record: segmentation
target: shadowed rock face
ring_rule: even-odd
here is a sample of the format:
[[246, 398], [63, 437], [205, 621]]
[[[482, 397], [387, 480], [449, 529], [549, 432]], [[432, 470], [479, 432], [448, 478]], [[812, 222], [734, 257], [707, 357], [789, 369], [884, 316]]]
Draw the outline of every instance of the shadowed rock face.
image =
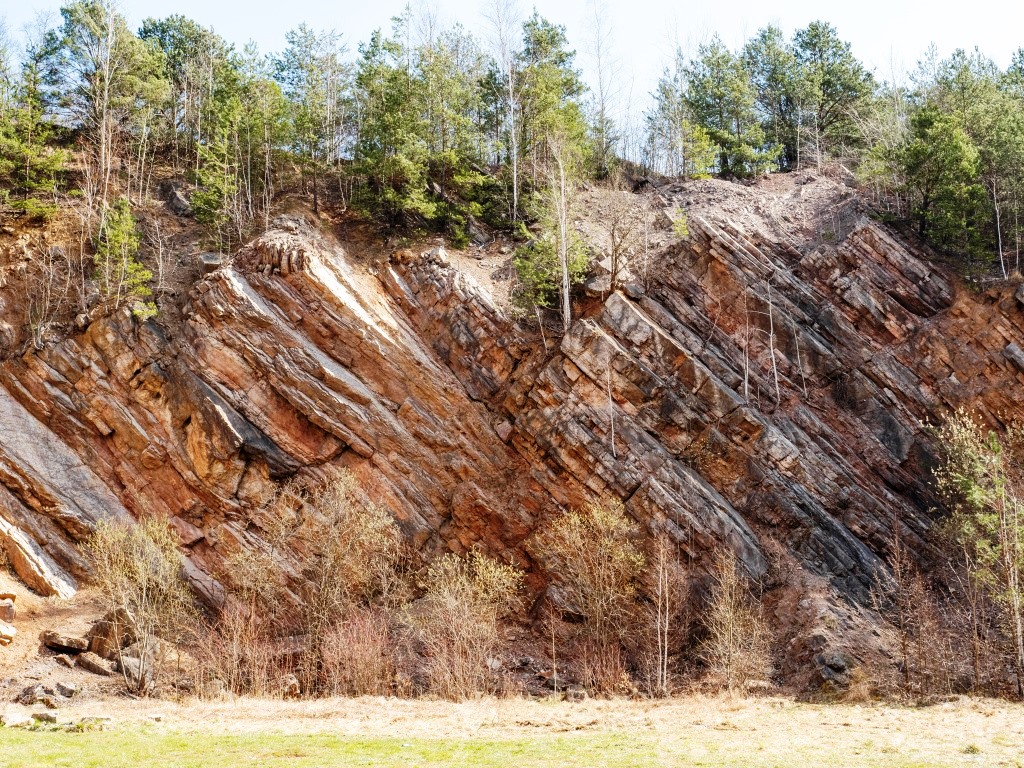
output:
[[172, 331], [120, 314], [95, 322], [81, 335], [0, 366], [0, 536], [20, 576], [37, 591], [69, 595], [88, 569], [76, 545], [103, 517], [149, 514], [169, 517], [181, 536], [193, 582], [211, 604], [223, 598], [219, 566], [229, 552], [259, 540], [259, 508], [280, 478], [346, 465], [393, 514], [422, 555], [481, 546], [531, 569], [531, 589], [546, 583], [530, 555], [528, 536], [557, 509], [613, 495], [647, 531], [672, 536], [698, 575], [716, 546], [730, 546], [751, 574], [772, 581], [768, 601], [788, 639], [791, 671], [837, 646], [868, 654], [874, 617], [864, 606], [895, 532], [925, 562], [936, 503], [928, 483], [937, 452], [923, 424], [964, 403], [994, 421], [1019, 412], [1023, 334], [1012, 288], [977, 295], [959, 291], [910, 247], [866, 217], [846, 189], [813, 179], [814, 209], [793, 180], [758, 190], [711, 181], [663, 190], [662, 204], [687, 210], [690, 236], [661, 248], [643, 286], [589, 300], [565, 338], [541, 340], [506, 317], [480, 288], [438, 254], [398, 255], [375, 275], [358, 265], [333, 241], [299, 219], [284, 219], [193, 288], [182, 325]]

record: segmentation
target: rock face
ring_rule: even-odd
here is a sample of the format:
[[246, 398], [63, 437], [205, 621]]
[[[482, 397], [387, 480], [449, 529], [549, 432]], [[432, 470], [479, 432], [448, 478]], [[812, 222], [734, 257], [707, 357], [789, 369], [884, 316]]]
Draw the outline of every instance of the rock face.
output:
[[531, 569], [531, 588], [543, 589], [544, 577], [529, 554], [529, 535], [557, 509], [613, 495], [647, 531], [671, 536], [699, 574], [716, 546], [730, 546], [751, 574], [781, 584], [768, 598], [789, 638], [793, 668], [812, 661], [832, 671], [840, 631], [872, 628], [867, 596], [895, 533], [924, 562], [930, 557], [926, 537], [938, 505], [928, 481], [937, 450], [923, 425], [962, 404], [993, 420], [1017, 412], [1024, 333], [1013, 285], [976, 294], [961, 290], [903, 241], [870, 219], [845, 187], [824, 180], [789, 177], [752, 189], [716, 181], [661, 190], [669, 222], [686, 211], [690, 236], [681, 241], [665, 226], [650, 272], [629, 288], [586, 298], [570, 331], [562, 339], [540, 338], [514, 322], [440, 250], [417, 257], [404, 251], [375, 272], [301, 218], [286, 218], [194, 285], [182, 322], [166, 327], [121, 314], [95, 321], [80, 336], [0, 364], [0, 537], [18, 574], [38, 592], [69, 595], [88, 568], [76, 545], [102, 519], [147, 513], [168, 517], [181, 538], [194, 584], [211, 605], [224, 597], [217, 564], [260, 537], [259, 507], [282, 477], [344, 464], [393, 515], [422, 555], [481, 546]]

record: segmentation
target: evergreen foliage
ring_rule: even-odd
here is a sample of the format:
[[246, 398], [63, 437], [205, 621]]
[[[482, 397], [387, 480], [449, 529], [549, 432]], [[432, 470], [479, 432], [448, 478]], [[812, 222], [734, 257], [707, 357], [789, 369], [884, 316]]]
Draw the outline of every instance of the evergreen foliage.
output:
[[937, 433], [946, 452], [946, 460], [936, 471], [939, 488], [955, 506], [955, 514], [946, 526], [965, 555], [972, 578], [976, 578], [999, 609], [1007, 644], [1007, 649], [1016, 676], [1018, 695], [1024, 696], [1024, 428], [1013, 424], [1001, 434], [985, 429], [967, 411], [957, 411]]
[[[193, 184], [192, 209], [216, 247], [227, 251], [267, 223], [276, 194], [298, 187], [318, 212], [327, 201], [336, 210], [352, 206], [389, 228], [446, 234], [457, 246], [487, 237], [481, 223], [531, 238], [516, 259], [524, 308], [551, 306], [559, 294], [563, 320], [568, 319], [568, 290], [585, 275], [587, 257], [568, 223], [577, 187], [610, 176], [628, 147], [640, 168], [685, 178], [748, 178], [764, 173], [847, 164], [874, 193], [879, 206], [974, 273], [1019, 271], [1024, 189], [1024, 49], [1002, 71], [979, 51], [957, 51], [945, 60], [929, 51], [908, 83], [877, 83], [833, 26], [817, 20], [789, 36], [773, 25], [760, 30], [738, 51], [714, 37], [686, 57], [679, 51], [657, 85], [642, 136], [625, 131], [607, 109], [609, 69], [601, 69], [593, 106], [566, 29], [534, 13], [518, 26], [508, 25], [494, 58], [474, 35], [458, 24], [447, 27], [409, 7], [351, 53], [336, 32], [300, 25], [287, 34], [285, 50], [268, 56], [249, 46], [238, 52], [217, 33], [182, 15], [147, 20], [134, 33], [109, 0], [72, 0], [63, 6], [58, 26], [33, 38], [18, 58], [0, 34], [0, 211], [45, 219], [71, 182], [84, 233], [79, 261], [104, 248], [101, 230], [120, 196], [136, 207], [151, 199], [154, 169], [169, 165]], [[73, 138], [81, 151], [72, 174], [67, 171]]]
[[15, 79], [6, 61], [0, 63], [0, 184], [0, 206], [36, 219], [47, 219], [56, 211], [55, 198], [67, 161], [67, 152], [55, 144], [57, 129], [46, 117], [40, 67], [40, 56], [37, 49], [30, 49], [26, 54], [19, 79]]
[[768, 169], [774, 162], [781, 148], [768, 144], [755, 109], [755, 91], [741, 58], [728, 50], [717, 36], [712, 41], [699, 47], [697, 56], [684, 70], [689, 86], [686, 93], [686, 104], [695, 121], [706, 129], [711, 139], [718, 147], [717, 171], [726, 176], [746, 177]]
[[149, 285], [153, 273], [139, 261], [138, 254], [141, 240], [128, 200], [122, 197], [106, 210], [99, 232], [95, 257], [96, 275], [103, 298], [116, 309], [127, 304], [132, 306], [133, 313], [142, 320], [155, 314], [156, 308], [150, 300], [151, 292]]

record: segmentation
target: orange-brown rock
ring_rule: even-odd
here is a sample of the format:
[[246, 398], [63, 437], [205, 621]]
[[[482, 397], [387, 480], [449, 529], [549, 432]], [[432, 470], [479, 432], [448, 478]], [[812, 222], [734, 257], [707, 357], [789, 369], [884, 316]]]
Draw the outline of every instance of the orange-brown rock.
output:
[[261, 533], [257, 511], [279, 479], [344, 464], [393, 515], [422, 555], [481, 546], [530, 568], [533, 589], [545, 585], [530, 556], [528, 537], [555, 510], [605, 496], [617, 496], [646, 531], [671, 535], [698, 573], [714, 547], [728, 545], [756, 577], [790, 568], [774, 605], [780, 625], [791, 633], [794, 664], [827, 658], [842, 640], [824, 626], [847, 626], [870, 635], [869, 587], [881, 575], [894, 532], [925, 562], [937, 503], [929, 481], [937, 451], [924, 425], [963, 403], [994, 421], [1020, 412], [1024, 338], [1015, 286], [968, 292], [900, 237], [872, 219], [850, 191], [827, 180], [789, 175], [750, 188], [711, 180], [662, 189], [661, 208], [686, 211], [690, 236], [680, 241], [665, 224], [651, 269], [627, 289], [586, 300], [565, 337], [541, 339], [497, 307], [486, 289], [458, 270], [440, 249], [420, 256], [403, 251], [371, 272], [329, 236], [299, 217], [284, 218], [193, 287], [181, 323], [138, 322], [125, 312], [95, 321], [80, 335], [0, 365], [0, 537], [18, 574], [37, 591], [69, 595], [88, 568], [76, 544], [103, 518], [148, 513], [173, 520], [196, 588], [211, 604], [223, 599], [218, 566], [230, 551], [255, 545]]

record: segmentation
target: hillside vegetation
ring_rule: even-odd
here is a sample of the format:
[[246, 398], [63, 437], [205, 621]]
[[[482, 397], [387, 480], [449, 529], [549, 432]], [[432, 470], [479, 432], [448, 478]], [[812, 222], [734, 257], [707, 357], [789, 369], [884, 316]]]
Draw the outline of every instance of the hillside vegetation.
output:
[[[770, 26], [733, 51], [716, 37], [667, 65], [640, 135], [617, 126], [605, 81], [585, 84], [566, 30], [534, 12], [522, 21], [503, 0], [491, 4], [490, 46], [457, 24], [443, 29], [410, 9], [352, 49], [334, 31], [295, 26], [283, 51], [237, 50], [216, 32], [178, 14], [130, 28], [111, 2], [77, 0], [15, 52], [0, 39], [0, 412], [14, 428], [0, 435], [0, 535], [13, 571], [35, 591], [65, 599], [86, 583], [100, 608], [85, 636], [2, 637], [47, 665], [17, 697], [42, 702], [55, 675], [120, 675], [102, 691], [205, 697], [429, 696], [461, 701], [484, 694], [661, 697], [705, 688], [739, 694], [781, 686], [822, 698], [908, 697], [931, 702], [965, 692], [1024, 696], [1024, 436], [1017, 418], [1024, 362], [1019, 283], [1024, 187], [1024, 49], [1003, 72], [977, 51], [922, 59], [909, 84], [878, 82], [829, 23], [814, 21], [789, 38]], [[556, 740], [485, 744], [500, 757], [569, 748]], [[618, 730], [584, 743], [581, 760], [623, 746]], [[448, 754], [427, 739], [414, 745], [428, 765]], [[621, 765], [648, 759], [647, 743], [624, 749]], [[387, 739], [369, 746], [390, 760], [397, 746]]]
[[49, 298], [29, 318], [37, 341], [53, 326], [96, 305], [148, 301], [163, 243], [159, 230], [135, 238], [133, 215], [172, 177], [187, 180], [192, 212], [206, 228], [209, 246], [227, 251], [265, 226], [277, 196], [298, 188], [318, 207], [355, 208], [386, 226], [442, 232], [457, 244], [488, 239], [488, 227], [531, 236], [518, 261], [523, 306], [556, 304], [568, 315], [569, 288], [586, 273], [586, 255], [570, 222], [581, 183], [656, 172], [684, 178], [718, 175], [735, 178], [843, 163], [853, 167], [882, 210], [975, 273], [997, 268], [1003, 277], [1018, 268], [1024, 174], [1024, 51], [1002, 72], [981, 51], [958, 51], [944, 61], [927, 52], [907, 84], [879, 82], [854, 56], [835, 28], [816, 20], [787, 39], [774, 26], [759, 30], [741, 50], [731, 51], [716, 37], [666, 66], [641, 136], [617, 127], [609, 101], [609, 72], [591, 87], [582, 80], [566, 30], [534, 13], [521, 24], [507, 1], [492, 2], [489, 47], [459, 24], [442, 29], [432, 17], [407, 10], [366, 41], [344, 41], [336, 32], [299, 25], [290, 30], [284, 51], [237, 50], [213, 30], [180, 15], [146, 20], [136, 31], [104, 0], [83, 0], [63, 6], [59, 26], [31, 33], [22, 51], [0, 40], [0, 201], [6, 216], [45, 219], [66, 203], [76, 213], [60, 252], [34, 268]]

